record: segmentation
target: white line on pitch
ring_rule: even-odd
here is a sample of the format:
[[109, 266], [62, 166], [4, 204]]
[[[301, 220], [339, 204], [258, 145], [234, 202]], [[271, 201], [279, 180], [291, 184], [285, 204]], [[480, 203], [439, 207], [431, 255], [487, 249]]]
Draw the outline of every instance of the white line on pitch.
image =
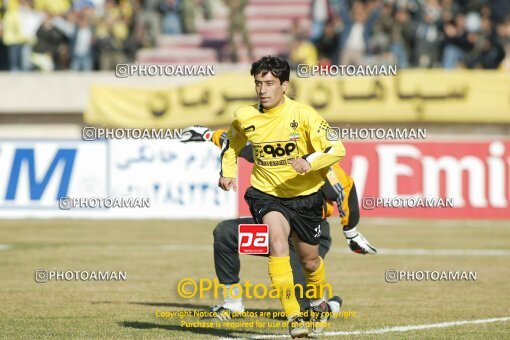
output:
[[[363, 331], [348, 331], [326, 332], [321, 335], [323, 336], [346, 336], [359, 335], [382, 334], [394, 332], [403, 332], [421, 330], [437, 328], [441, 328], [473, 324], [480, 324], [489, 323], [510, 321], [510, 317], [501, 317], [499, 318], [495, 318], [471, 320], [466, 320], [447, 322], [430, 324], [416, 325], [402, 326], [388, 327]], [[281, 338], [289, 338], [290, 336], [286, 334], [280, 334], [278, 335], [262, 335], [250, 337], [248, 339], [258, 339]], [[247, 339], [245, 338], [221, 338], [224, 339]]]
[[0, 251], [3, 250], [7, 250], [13, 247], [11, 246], [13, 245], [5, 244], [0, 244]]
[[[499, 256], [510, 255], [510, 250], [486, 249], [409, 249], [387, 248], [378, 249], [378, 255], [400, 255], [404, 256], [411, 255], [431, 255], [454, 256]], [[351, 253], [348, 249], [332, 249], [333, 252], [338, 253]]]
[[[505, 256], [510, 255], [510, 250], [496, 249], [409, 249], [387, 248], [380, 248], [378, 251], [378, 255], [394, 255], [398, 256], [421, 255], [459, 256]], [[161, 249], [171, 251], [195, 251], [199, 250], [204, 251], [212, 251], [214, 247], [207, 245], [173, 245], [163, 245]], [[355, 255], [348, 249], [335, 248], [330, 250], [330, 252], [341, 254], [350, 254]]]

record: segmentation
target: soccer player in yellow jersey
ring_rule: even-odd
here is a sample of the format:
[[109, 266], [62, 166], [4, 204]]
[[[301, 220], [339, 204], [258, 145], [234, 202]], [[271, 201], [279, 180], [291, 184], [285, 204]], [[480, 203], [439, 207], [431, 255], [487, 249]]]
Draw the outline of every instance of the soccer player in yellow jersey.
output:
[[222, 166], [219, 186], [225, 190], [236, 189], [236, 178], [237, 157], [248, 140], [252, 144], [254, 159], [254, 166], [251, 177], [251, 186], [246, 192], [245, 197], [253, 217], [257, 222], [269, 225], [269, 273], [273, 286], [280, 290], [280, 300], [289, 321], [289, 330], [292, 337], [303, 337], [310, 334], [300, 314], [300, 308], [295, 296], [293, 279], [289, 256], [288, 236], [291, 235], [300, 261], [307, 279], [307, 285], [313, 287], [313, 291], [322, 293], [311, 300], [311, 319], [315, 333], [320, 333], [329, 316], [330, 311], [323, 288], [326, 283], [326, 275], [324, 263], [318, 252], [324, 197], [322, 188], [329, 166], [341, 160], [345, 155], [345, 148], [340, 141], [329, 141], [326, 137], [326, 131], [329, 126], [324, 119], [311, 108], [290, 99], [285, 94], [289, 81], [290, 67], [287, 61], [274, 57], [265, 57], [252, 64], [251, 73], [255, 80], [255, 88], [260, 101], [257, 105], [243, 106], [236, 110], [232, 124], [228, 134], [228, 140], [222, 151]]
[[[334, 163], [329, 169], [323, 189], [325, 196], [326, 204], [323, 215], [319, 245], [319, 254], [324, 259], [330, 249], [332, 242], [330, 231], [330, 226], [326, 218], [333, 213], [333, 203], [337, 204], [341, 227], [350, 249], [354, 252], [360, 254], [377, 254], [376, 250], [356, 228], [360, 218], [358, 199], [354, 180], [341, 167], [338, 163]], [[254, 219], [250, 216], [224, 220], [217, 224], [213, 232], [214, 240], [214, 265], [219, 282], [231, 290], [233, 294], [224, 294], [222, 304], [214, 305], [211, 309], [219, 320], [229, 320], [244, 312], [243, 298], [236, 286], [240, 281], [241, 262], [238, 251], [239, 241], [238, 228], [240, 224], [255, 224]], [[213, 131], [206, 127], [195, 125], [185, 129], [180, 141], [184, 143], [195, 142], [211, 142], [219, 148], [227, 141], [227, 130], [221, 129]], [[300, 287], [306, 287], [306, 279], [298, 259], [291, 239], [288, 239], [289, 254], [294, 283], [296, 287], [295, 292], [301, 311], [307, 311], [311, 308], [309, 301]], [[342, 303], [342, 299], [339, 295], [329, 298], [328, 304], [333, 313], [332, 317], [338, 316]], [[254, 162], [251, 143], [247, 143], [238, 156], [251, 163]]]

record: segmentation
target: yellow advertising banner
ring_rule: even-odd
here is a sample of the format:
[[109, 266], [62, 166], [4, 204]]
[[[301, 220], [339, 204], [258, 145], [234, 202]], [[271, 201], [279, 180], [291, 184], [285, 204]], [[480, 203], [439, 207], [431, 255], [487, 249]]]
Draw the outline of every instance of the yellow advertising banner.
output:
[[[402, 70], [396, 76], [366, 77], [321, 77], [299, 78], [292, 73], [288, 96], [313, 107], [330, 123], [363, 123], [380, 122], [395, 123], [418, 122], [483, 123], [510, 123], [510, 74], [493, 71]], [[86, 123], [100, 126], [141, 128], [158, 127], [180, 128], [196, 124], [208, 126], [228, 125], [232, 118], [232, 114], [237, 107], [257, 103], [252, 76], [235, 73], [216, 76], [210, 79], [167, 88], [133, 88], [98, 85], [93, 86], [85, 114]]]

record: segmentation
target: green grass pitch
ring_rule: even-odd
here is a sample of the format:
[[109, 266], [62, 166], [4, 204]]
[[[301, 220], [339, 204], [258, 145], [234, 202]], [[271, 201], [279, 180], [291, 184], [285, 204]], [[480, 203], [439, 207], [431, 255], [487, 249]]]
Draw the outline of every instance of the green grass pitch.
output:
[[[212, 231], [218, 221], [163, 221], [26, 220], [0, 222], [0, 244], [7, 245], [0, 253], [0, 338], [21, 339], [74, 338], [78, 339], [161, 338], [250, 338], [262, 335], [288, 334], [284, 328], [229, 328], [181, 327], [181, 321], [199, 321], [197, 317], [163, 319], [156, 316], [156, 312], [204, 310], [220, 301], [209, 295], [199, 298], [185, 299], [178, 296], [176, 288], [179, 280], [185, 278], [214, 278]], [[507, 222], [466, 222], [411, 220], [378, 220], [362, 219], [359, 229], [373, 245], [381, 249], [416, 249], [439, 250], [457, 249], [506, 250], [497, 255], [383, 254], [363, 256], [349, 252], [337, 219], [331, 219], [333, 246], [326, 259], [327, 276], [336, 293], [344, 298], [343, 311], [355, 312], [355, 316], [332, 320], [328, 332], [370, 331], [384, 328], [434, 324], [455, 321], [510, 317], [510, 226]], [[490, 323], [470, 324], [380, 334], [344, 335], [337, 334], [331, 338], [423, 339], [466, 338], [510, 338], [510, 320]], [[430, 281], [386, 283], [384, 277], [386, 269], [411, 270], [477, 271], [477, 281], [439, 282]], [[33, 273], [38, 269], [61, 270], [127, 271], [127, 281], [54, 281], [36, 284]], [[242, 256], [241, 280], [269, 285], [266, 258]], [[279, 300], [244, 300], [248, 311], [280, 311]], [[235, 320], [241, 322], [257, 321], [266, 325], [280, 319], [262, 318]]]

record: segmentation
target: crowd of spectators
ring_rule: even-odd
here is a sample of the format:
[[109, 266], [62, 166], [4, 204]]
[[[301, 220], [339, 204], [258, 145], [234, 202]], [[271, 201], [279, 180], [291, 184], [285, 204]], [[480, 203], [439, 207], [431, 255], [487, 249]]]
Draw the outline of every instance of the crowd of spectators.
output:
[[[413, 67], [428, 68], [459, 68], [510, 69], [510, 0], [311, 0], [311, 29], [303, 29], [297, 19], [291, 27], [291, 40], [288, 56], [292, 64], [395, 64], [401, 68]], [[72, 69], [77, 71], [112, 70], [119, 63], [133, 62], [137, 49], [155, 47], [159, 34], [196, 34], [196, 17], [200, 14], [206, 21], [212, 17], [211, 0], [0, 0], [0, 70], [23, 71], [36, 70], [47, 71]], [[230, 11], [227, 39], [232, 63], [238, 60], [234, 34], [240, 34], [251, 58], [253, 57], [253, 48], [246, 30], [244, 10], [251, 0], [220, 0]]]
[[39, 70], [44, 71], [63, 70], [70, 69], [79, 71], [100, 70], [113, 70], [116, 64], [134, 61], [136, 51], [143, 47], [152, 47], [156, 45], [158, 34], [171, 34], [194, 33], [195, 29], [194, 23], [195, 5], [200, 2], [204, 16], [211, 16], [211, 9], [208, 0], [0, 0], [0, 70], [23, 71]]
[[309, 35], [298, 28], [293, 28], [294, 36], [289, 55], [294, 64], [304, 63], [325, 65], [334, 64], [395, 64], [401, 68], [413, 67], [428, 68], [475, 68], [494, 69], [501, 68], [510, 69], [510, 0], [504, 0], [353, 0], [312, 0], [312, 23]]

